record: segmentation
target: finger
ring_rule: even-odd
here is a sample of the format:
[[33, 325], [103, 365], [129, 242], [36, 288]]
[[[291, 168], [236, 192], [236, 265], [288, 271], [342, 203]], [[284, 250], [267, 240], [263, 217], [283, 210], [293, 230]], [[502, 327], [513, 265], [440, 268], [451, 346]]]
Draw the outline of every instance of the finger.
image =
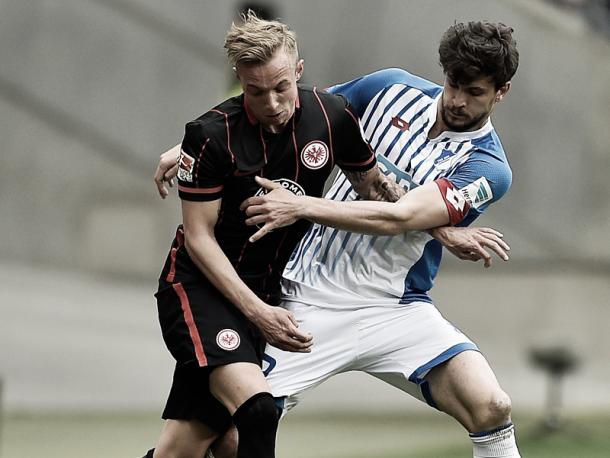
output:
[[493, 242], [499, 246], [502, 250], [506, 251], [510, 251], [510, 247], [503, 239], [497, 238], [492, 240], [494, 241]]
[[246, 215], [250, 216], [262, 214], [264, 210], [264, 208], [261, 200], [261, 204], [252, 204], [247, 207], [245, 211]]
[[288, 342], [275, 343], [277, 344], [273, 345], [282, 350], [286, 351], [304, 353], [311, 353], [311, 345], [306, 346], [294, 340], [292, 340]]
[[269, 224], [266, 224], [263, 226], [255, 233], [249, 238], [249, 243], [253, 243], [259, 240], [272, 230], [272, 229]]
[[280, 187], [282, 186], [278, 183], [259, 176], [255, 176], [255, 181], [260, 185], [265, 188], [269, 190], [275, 189]]
[[486, 268], [491, 266], [492, 262], [492, 258], [490, 254], [479, 244], [477, 243], [474, 248], [472, 252], [473, 256], [475, 254], [479, 256], [484, 260], [484, 265]]
[[502, 245], [492, 240], [486, 240], [482, 242], [483, 245], [490, 249], [497, 254], [497, 256], [504, 260], [504, 261], [508, 261], [509, 257]]
[[[262, 225], [266, 224], [268, 219], [267, 215], [255, 215], [245, 220], [246, 225], [252, 226], [253, 225]], [[271, 224], [273, 223], [268, 223]]]
[[497, 236], [498, 237], [503, 238], [504, 236], [502, 233], [492, 228], [484, 227], [480, 228], [481, 231], [489, 234], [493, 234]]
[[313, 336], [311, 333], [307, 332], [301, 330], [294, 326], [291, 330], [292, 338], [297, 341], [306, 344], [308, 343], [311, 344], [313, 340]]
[[173, 164], [173, 166], [167, 168], [163, 176], [164, 181], [168, 182], [172, 187], [173, 185], [173, 180], [176, 176], [178, 172], [178, 164]]
[[160, 169], [158, 167], [157, 170], [154, 176], [154, 180], [159, 194], [164, 200], [166, 198], [168, 194], [168, 190], [166, 188], [164, 184], [163, 175]]
[[254, 196], [248, 198], [241, 203], [239, 209], [243, 211], [248, 209], [249, 207], [254, 206], [260, 205], [264, 202], [264, 198], [261, 196]]

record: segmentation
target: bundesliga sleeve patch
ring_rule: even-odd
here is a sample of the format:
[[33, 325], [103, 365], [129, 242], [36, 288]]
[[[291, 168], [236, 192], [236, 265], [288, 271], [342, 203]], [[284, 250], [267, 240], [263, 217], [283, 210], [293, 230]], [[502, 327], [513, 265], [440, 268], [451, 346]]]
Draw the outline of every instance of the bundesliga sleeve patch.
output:
[[180, 155], [178, 161], [179, 166], [177, 175], [179, 180], [192, 183], [193, 181], [193, 171], [195, 160], [181, 149]]
[[439, 188], [449, 214], [450, 221], [450, 225], [455, 225], [462, 221], [471, 207], [470, 203], [465, 197], [461, 190], [455, 188], [455, 186], [447, 178], [443, 178], [435, 181], [435, 182]]

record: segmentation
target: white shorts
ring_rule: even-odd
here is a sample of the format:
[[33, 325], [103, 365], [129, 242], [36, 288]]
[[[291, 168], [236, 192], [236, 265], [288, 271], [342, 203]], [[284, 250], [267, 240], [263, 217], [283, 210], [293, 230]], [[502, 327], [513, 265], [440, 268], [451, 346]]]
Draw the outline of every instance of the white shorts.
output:
[[478, 349], [472, 341], [443, 317], [433, 304], [422, 302], [412, 303], [397, 307], [369, 307], [353, 310], [330, 309], [300, 302], [284, 301], [283, 306], [294, 314], [301, 330], [313, 333], [314, 343], [311, 353], [294, 353], [282, 351], [268, 345], [264, 356], [263, 369], [275, 398], [283, 398], [284, 411], [289, 410], [299, 402], [302, 394], [318, 385], [333, 375], [349, 371], [363, 371], [378, 378], [435, 407], [427, 383], [424, 378], [431, 369], [463, 351]]

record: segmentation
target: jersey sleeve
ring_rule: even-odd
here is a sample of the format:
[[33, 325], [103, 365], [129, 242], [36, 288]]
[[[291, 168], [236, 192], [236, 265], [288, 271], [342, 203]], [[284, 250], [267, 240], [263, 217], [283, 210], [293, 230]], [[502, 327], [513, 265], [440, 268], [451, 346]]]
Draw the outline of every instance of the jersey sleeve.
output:
[[181, 199], [191, 201], [211, 201], [221, 198], [225, 180], [230, 171], [231, 163], [229, 153], [219, 146], [218, 142], [212, 137], [207, 135], [200, 122], [194, 121], [185, 126], [185, 136], [183, 141], [179, 158], [178, 179], [178, 192]]
[[364, 137], [358, 118], [349, 104], [343, 98], [343, 110], [339, 112], [339, 119], [338, 124], [339, 128], [337, 138], [339, 143], [335, 148], [336, 153], [335, 162], [342, 170], [353, 171], [365, 171], [371, 169], [376, 163], [375, 154]]
[[[478, 152], [459, 166], [446, 178], [439, 180], [439, 186], [447, 204], [452, 225], [467, 226], [481, 214], [493, 203], [499, 200], [508, 190], [512, 182], [512, 171], [506, 162], [483, 152]], [[453, 213], [454, 208], [459, 212]]]

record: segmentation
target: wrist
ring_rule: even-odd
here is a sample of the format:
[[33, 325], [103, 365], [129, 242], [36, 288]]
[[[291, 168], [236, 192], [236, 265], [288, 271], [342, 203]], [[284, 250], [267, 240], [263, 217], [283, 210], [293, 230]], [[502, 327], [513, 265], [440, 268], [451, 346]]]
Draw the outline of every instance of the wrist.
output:
[[256, 299], [250, 302], [241, 309], [243, 313], [250, 322], [256, 324], [260, 318], [264, 313], [268, 305], [263, 302], [257, 297]]

